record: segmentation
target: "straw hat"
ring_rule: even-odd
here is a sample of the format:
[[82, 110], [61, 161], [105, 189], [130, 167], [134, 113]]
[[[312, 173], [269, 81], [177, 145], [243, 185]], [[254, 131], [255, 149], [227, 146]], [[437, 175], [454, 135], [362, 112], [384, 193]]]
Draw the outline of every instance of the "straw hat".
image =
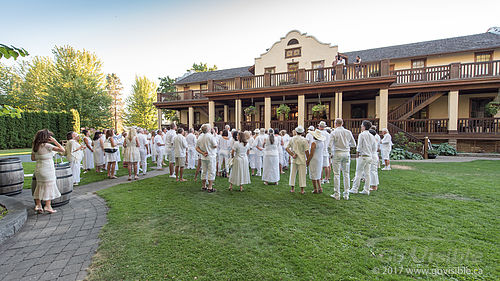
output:
[[255, 133], [257, 134], [261, 131], [259, 129], [255, 129], [254, 132]]
[[300, 125], [299, 126], [295, 128], [295, 131], [300, 134], [304, 133], [304, 127]]
[[320, 130], [317, 129], [312, 132], [311, 133], [314, 138], [321, 141], [324, 141], [325, 139], [324, 135], [322, 134]]
[[318, 126], [322, 128], [325, 128], [326, 126], [326, 122], [324, 121], [320, 121]]
[[314, 131], [315, 130], [314, 126], [309, 126], [308, 129], [308, 131]]

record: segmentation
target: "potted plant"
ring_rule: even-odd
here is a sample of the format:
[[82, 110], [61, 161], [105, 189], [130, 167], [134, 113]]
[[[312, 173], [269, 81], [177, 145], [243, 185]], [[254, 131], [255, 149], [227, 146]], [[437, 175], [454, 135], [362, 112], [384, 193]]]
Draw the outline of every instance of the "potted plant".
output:
[[428, 157], [428, 159], [435, 159], [439, 153], [438, 150], [434, 149], [430, 149], [427, 151]]
[[318, 118], [322, 118], [326, 113], [327, 107], [324, 105], [320, 103], [312, 107], [313, 117]]
[[277, 115], [285, 119], [288, 119], [289, 114], [290, 110], [291, 110], [289, 106], [285, 104], [281, 104], [277, 109], [276, 111]]
[[251, 116], [256, 114], [256, 107], [254, 106], [250, 106], [244, 109], [244, 111], [245, 115], [247, 116]]
[[498, 112], [500, 108], [500, 101], [491, 101], [486, 105], [485, 110], [486, 115], [490, 117], [494, 117]]

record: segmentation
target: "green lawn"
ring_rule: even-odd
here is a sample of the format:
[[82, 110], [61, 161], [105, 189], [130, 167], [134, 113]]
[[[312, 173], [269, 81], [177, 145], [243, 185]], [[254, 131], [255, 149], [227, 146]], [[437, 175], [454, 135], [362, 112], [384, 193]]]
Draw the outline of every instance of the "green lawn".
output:
[[23, 148], [19, 149], [14, 149], [0, 150], [0, 157], [9, 156], [19, 155], [26, 154], [30, 154], [31, 152], [31, 148]]
[[[79, 185], [83, 185], [95, 182], [106, 180], [108, 179], [106, 171], [101, 173], [97, 173], [94, 169], [84, 174], [82, 170], [81, 177], [81, 181]], [[33, 174], [35, 168], [36, 162], [23, 162], [24, 174]], [[117, 174], [118, 177], [128, 175], [128, 168], [123, 168], [123, 164], [121, 161]], [[32, 177], [24, 177], [24, 183], [23, 188], [27, 189], [31, 188], [32, 181]], [[148, 158], [148, 171], [151, 171], [153, 166], [156, 167], [156, 164], [152, 164], [151, 159], [152, 158]]]
[[[287, 185], [287, 177], [283, 177], [279, 186], [264, 186], [256, 176], [244, 192], [227, 192], [227, 179], [218, 178], [216, 182], [219, 192], [212, 194], [201, 192], [197, 182], [177, 183], [166, 175], [122, 185], [98, 192], [109, 204], [108, 223], [101, 232], [101, 243], [91, 268], [91, 280], [238, 280], [412, 280], [416, 278], [460, 280], [496, 280], [500, 275], [498, 261], [500, 256], [499, 237], [499, 194], [497, 174], [500, 168], [500, 161], [477, 161], [469, 163], [408, 163], [401, 169], [380, 172], [381, 188], [369, 196], [353, 195], [349, 201], [336, 201], [328, 196], [332, 190], [330, 184], [323, 195], [310, 194], [311, 187], [306, 195], [290, 194]], [[457, 267], [473, 270], [481, 270], [481, 274], [469, 275], [460, 274], [436, 275], [446, 269], [458, 271]], [[430, 269], [435, 275], [406, 272], [417, 269]]]

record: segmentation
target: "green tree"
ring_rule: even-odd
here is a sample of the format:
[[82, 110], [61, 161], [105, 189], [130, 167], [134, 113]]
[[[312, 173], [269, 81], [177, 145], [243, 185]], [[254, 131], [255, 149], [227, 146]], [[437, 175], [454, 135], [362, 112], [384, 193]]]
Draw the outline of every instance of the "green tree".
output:
[[111, 117], [111, 113], [109, 109], [111, 105], [111, 96], [105, 92], [105, 79], [102, 69], [102, 62], [96, 55], [85, 50], [77, 50], [70, 46], [56, 47], [53, 49], [55, 74], [49, 89], [48, 87], [47, 104], [53, 110], [66, 110], [75, 109], [80, 113], [81, 119], [81, 125], [85, 127], [101, 127], [110, 125]]
[[15, 61], [19, 56], [24, 57], [29, 55], [29, 54], [26, 50], [22, 48], [18, 48], [11, 45], [10, 47], [6, 45], [2, 44], [0, 44], [0, 60], [3, 56], [4, 57], [7, 59], [11, 58], [12, 57]]
[[122, 118], [124, 107], [124, 103], [122, 98], [122, 94], [121, 92], [123, 89], [121, 81], [115, 73], [106, 75], [106, 90], [110, 96], [112, 100], [111, 107], [110, 106], [111, 115], [113, 116], [112, 121], [112, 126], [117, 130], [123, 130], [123, 122]]
[[[165, 77], [159, 77], [160, 83], [159, 82], [158, 92], [166, 94], [166, 99], [170, 100], [174, 100], [178, 99], [179, 95], [176, 91], [177, 90], [174, 84], [176, 80], [167, 76]], [[165, 110], [162, 110], [163, 117], [168, 120], [172, 120], [173, 117], [177, 115], [175, 110], [163, 109]]]
[[134, 85], [132, 87], [132, 93], [126, 100], [126, 105], [124, 119], [126, 125], [131, 126], [139, 126], [139, 127], [151, 129], [155, 127], [157, 122], [157, 112], [156, 108], [153, 104], [156, 100], [156, 96], [157, 84], [144, 77], [138, 77], [136, 76]]
[[213, 67], [208, 67], [207, 63], [204, 63], [200, 62], [199, 64], [193, 63], [192, 68], [187, 70], [188, 72], [192, 71], [197, 72], [202, 72], [213, 71], [217, 70], [217, 66], [215, 65], [211, 66]]

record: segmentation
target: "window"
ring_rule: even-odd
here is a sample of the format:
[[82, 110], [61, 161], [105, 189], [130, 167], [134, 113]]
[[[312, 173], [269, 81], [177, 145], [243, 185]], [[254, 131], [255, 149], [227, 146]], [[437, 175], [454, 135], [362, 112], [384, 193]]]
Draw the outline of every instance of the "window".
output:
[[315, 61], [317, 62], [312, 62], [312, 69], [324, 68], [324, 61]]
[[292, 45], [299, 44], [299, 41], [296, 39], [293, 39], [289, 40], [287, 44], [288, 46]]
[[475, 62], [488, 62], [492, 60], [492, 53], [491, 51], [489, 52], [485, 52], [475, 53]]
[[324, 80], [324, 69], [323, 71], [324, 65], [324, 61], [315, 61], [317, 62], [312, 62], [312, 69], [315, 69], [312, 74], [313, 74], [313, 77], [311, 77], [313, 82], [320, 82]]
[[207, 83], [203, 83], [205, 84], [200, 84], [200, 89], [203, 90], [207, 90], [208, 88]]
[[426, 67], [426, 59], [424, 58], [422, 59], [415, 59], [411, 61], [412, 63], [412, 68], [422, 68]]
[[368, 104], [366, 103], [361, 103], [359, 104], [351, 104], [351, 117], [352, 119], [363, 118], [367, 118], [368, 108]]
[[329, 120], [330, 118], [330, 102], [322, 102], [323, 105], [325, 105], [326, 109], [325, 113], [321, 116], [316, 116], [318, 117], [313, 116], [313, 112], [312, 109], [315, 105], [319, 104], [315, 102], [313, 103], [307, 103], [307, 118], [308, 120], [312, 120], [316, 119], [316, 120], [320, 119], [325, 120]]
[[288, 72], [294, 72], [298, 71], [299, 65], [298, 63], [289, 63], [287, 68]]
[[269, 67], [265, 68], [265, 73], [269, 73], [271, 74], [275, 73], [275, 71], [276, 67]]
[[491, 117], [486, 114], [485, 109], [486, 105], [494, 99], [492, 98], [471, 98], [470, 101], [470, 118], [480, 118]]
[[288, 49], [285, 50], [285, 58], [301, 57], [301, 49], [299, 46], [298, 48]]

